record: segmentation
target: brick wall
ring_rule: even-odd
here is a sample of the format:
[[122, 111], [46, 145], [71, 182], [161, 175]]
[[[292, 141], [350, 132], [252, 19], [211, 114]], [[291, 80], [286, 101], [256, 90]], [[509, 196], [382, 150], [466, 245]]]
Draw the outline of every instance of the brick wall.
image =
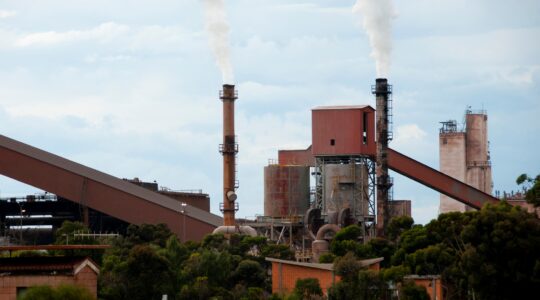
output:
[[325, 296], [329, 287], [331, 287], [334, 282], [339, 282], [341, 277], [332, 275], [334, 271], [285, 264], [277, 262], [272, 262], [272, 293], [287, 294], [293, 292], [297, 279], [313, 278], [317, 278]]

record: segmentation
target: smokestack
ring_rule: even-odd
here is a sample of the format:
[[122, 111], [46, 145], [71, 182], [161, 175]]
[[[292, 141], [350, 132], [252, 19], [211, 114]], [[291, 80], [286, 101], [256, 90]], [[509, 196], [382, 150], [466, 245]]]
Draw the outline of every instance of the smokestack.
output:
[[220, 152], [223, 156], [223, 202], [220, 208], [224, 216], [224, 226], [235, 226], [235, 213], [238, 209], [238, 205], [235, 201], [237, 197], [235, 190], [237, 188], [236, 179], [236, 155], [238, 152], [238, 145], [236, 141], [234, 121], [234, 103], [237, 98], [237, 94], [234, 85], [224, 84], [223, 89], [220, 93], [220, 98], [223, 103], [223, 144], [220, 145]]
[[377, 221], [376, 226], [377, 236], [384, 236], [389, 217], [388, 207], [389, 195], [389, 190], [392, 184], [388, 175], [388, 157], [387, 159], [389, 136], [389, 98], [392, 92], [392, 86], [388, 84], [387, 79], [383, 78], [377, 78], [375, 86], [372, 87], [372, 93], [376, 95], [376, 136], [377, 140], [376, 147], [376, 165], [377, 187]]

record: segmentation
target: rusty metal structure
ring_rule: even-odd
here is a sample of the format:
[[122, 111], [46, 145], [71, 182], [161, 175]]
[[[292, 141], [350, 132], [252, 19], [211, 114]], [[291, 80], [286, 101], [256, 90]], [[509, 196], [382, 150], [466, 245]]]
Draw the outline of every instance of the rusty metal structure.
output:
[[[123, 180], [31, 146], [0, 135], [0, 174], [54, 194], [78, 204], [82, 207], [87, 207], [114, 217], [131, 224], [153, 224], [164, 223], [183, 240], [199, 240], [223, 222], [221, 217], [215, 215], [190, 205], [181, 206], [179, 201], [144, 188]], [[185, 226], [190, 230], [182, 230]]]
[[282, 165], [272, 164], [264, 167], [264, 215], [276, 218], [281, 218], [285, 217], [303, 215], [305, 211], [309, 208], [310, 194], [310, 175], [308, 166], [288, 165]]
[[378, 78], [375, 85], [372, 88], [372, 92], [376, 97], [376, 109], [377, 113], [376, 130], [377, 143], [376, 156], [377, 196], [377, 217], [376, 230], [378, 236], [384, 236], [386, 226], [389, 220], [388, 202], [391, 200], [389, 191], [392, 186], [392, 182], [388, 172], [388, 144], [392, 137], [390, 124], [391, 112], [391, 104], [392, 86], [388, 84], [387, 79], [382, 78]]
[[[306, 149], [292, 150], [279, 150], [278, 155], [278, 165], [291, 165], [310, 166], [315, 180], [315, 187], [312, 191], [311, 207], [302, 216], [304, 236], [313, 241], [312, 246], [321, 251], [328, 245], [321, 237], [336, 230], [323, 233], [318, 232], [327, 224], [342, 226], [355, 223], [361, 226], [363, 233], [360, 238], [366, 241], [375, 235], [383, 236], [390, 217], [396, 214], [410, 214], [410, 201], [392, 202], [392, 179], [389, 175], [389, 170], [395, 171], [473, 208], [479, 208], [486, 203], [495, 203], [499, 200], [476, 186], [472, 186], [423, 164], [388, 147], [388, 143], [392, 140], [392, 87], [386, 79], [380, 77], [371, 88], [376, 98], [376, 110], [367, 105], [315, 107], [312, 111], [312, 145]], [[293, 234], [296, 223], [292, 223], [288, 230]], [[447, 124], [448, 130], [454, 130], [455, 126]], [[478, 168], [478, 163], [470, 168]]]
[[222, 91], [220, 91], [220, 98], [223, 104], [223, 143], [220, 145], [219, 150], [223, 157], [223, 201], [220, 205], [220, 209], [223, 213], [223, 226], [236, 226], [235, 213], [238, 209], [237, 196], [235, 192], [238, 187], [238, 182], [236, 179], [236, 156], [238, 152], [238, 145], [236, 141], [235, 128], [235, 116], [234, 103], [238, 96], [236, 91], [234, 85], [225, 84]]

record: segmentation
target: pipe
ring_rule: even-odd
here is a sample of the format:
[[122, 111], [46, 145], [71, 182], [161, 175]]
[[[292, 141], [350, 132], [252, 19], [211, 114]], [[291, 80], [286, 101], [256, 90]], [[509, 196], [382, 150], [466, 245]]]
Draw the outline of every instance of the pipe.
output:
[[340, 229], [340, 227], [335, 224], [327, 224], [323, 226], [317, 231], [316, 240], [323, 240], [327, 232], [332, 231], [335, 233], [337, 233]]
[[234, 118], [234, 103], [237, 98], [234, 85], [225, 84], [222, 91], [220, 93], [220, 98], [223, 103], [223, 144], [220, 145], [220, 151], [223, 156], [223, 204], [221, 208], [224, 216], [224, 226], [235, 226], [235, 213], [238, 208], [235, 202], [237, 196], [235, 192], [236, 186], [236, 156], [238, 152], [238, 146], [235, 139]]
[[229, 234], [240, 233], [246, 235], [252, 236], [253, 237], [257, 236], [257, 233], [255, 229], [250, 226], [219, 226], [214, 230], [212, 234]]

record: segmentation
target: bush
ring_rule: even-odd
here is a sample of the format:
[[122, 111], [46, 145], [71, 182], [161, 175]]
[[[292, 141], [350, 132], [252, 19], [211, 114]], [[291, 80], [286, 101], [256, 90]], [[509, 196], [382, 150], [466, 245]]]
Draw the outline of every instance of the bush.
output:
[[431, 298], [430, 297], [425, 287], [417, 285], [413, 282], [409, 281], [410, 282], [407, 282], [402, 286], [401, 291], [402, 300], [428, 300]]
[[293, 293], [300, 299], [311, 299], [315, 296], [323, 296], [322, 290], [319, 283], [319, 280], [315, 278], [307, 278], [303, 279], [297, 279]]
[[321, 255], [320, 255], [319, 259], [319, 263], [333, 263], [336, 258], [336, 256], [334, 254], [330, 253], [325, 253]]
[[72, 285], [60, 285], [59, 287], [53, 288], [49, 286], [40, 286], [30, 287], [27, 291], [21, 298], [21, 300], [91, 300], [95, 299], [89, 291], [85, 288], [80, 286]]

